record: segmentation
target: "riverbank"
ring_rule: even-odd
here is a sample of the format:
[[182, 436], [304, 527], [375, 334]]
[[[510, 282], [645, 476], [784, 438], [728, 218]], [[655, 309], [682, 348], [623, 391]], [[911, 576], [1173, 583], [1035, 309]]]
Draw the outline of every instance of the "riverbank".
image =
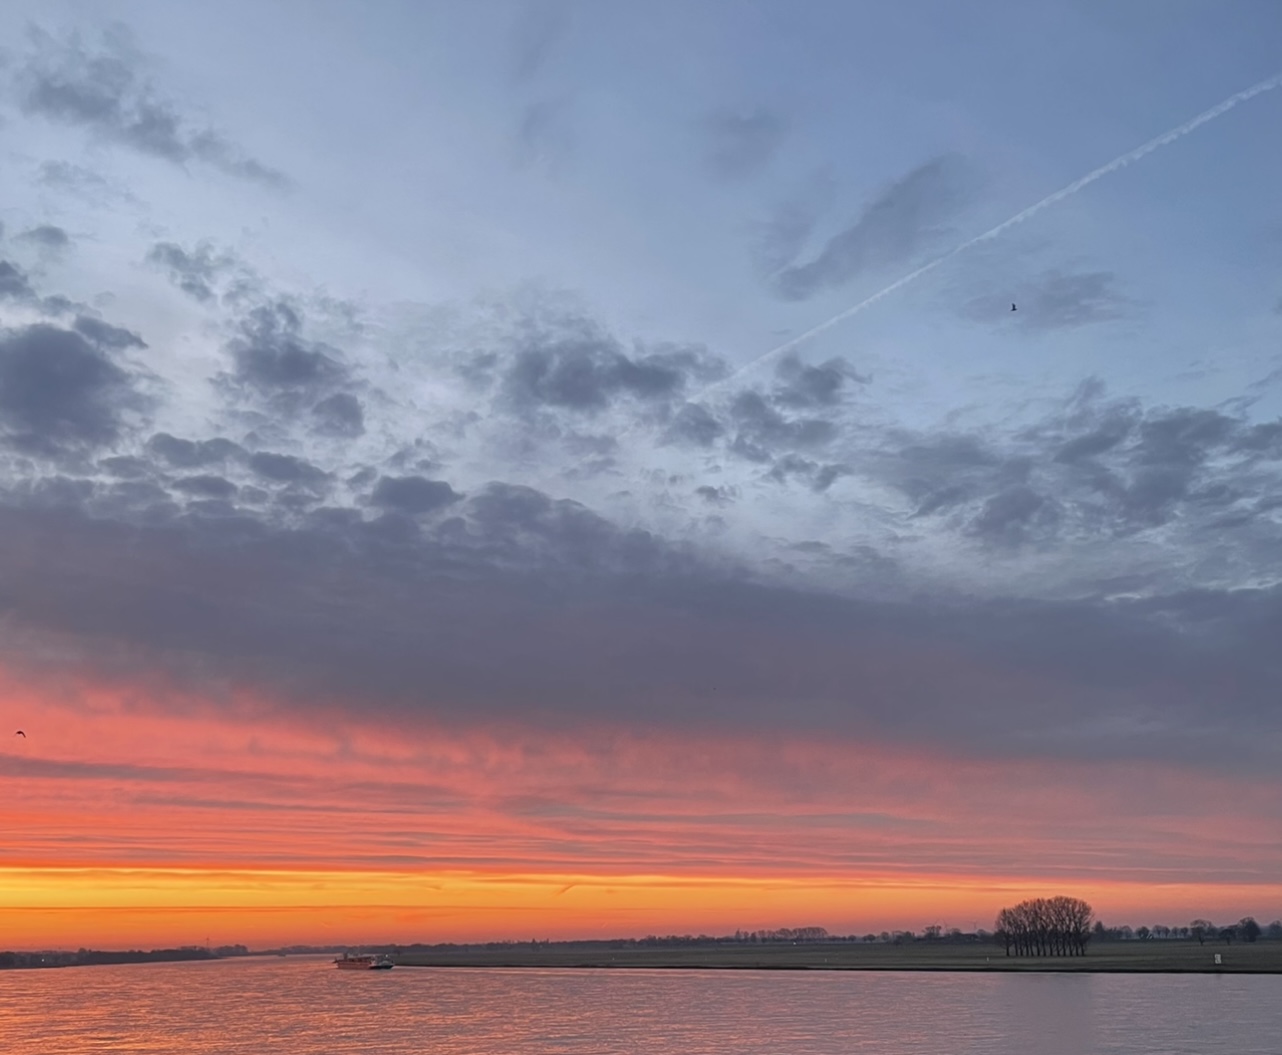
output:
[[1092, 944], [1083, 957], [1005, 957], [1001, 946], [920, 942], [898, 945], [890, 943], [724, 944], [681, 946], [617, 946], [607, 942], [520, 944], [498, 947], [464, 946], [417, 949], [397, 956], [398, 966], [451, 967], [814, 970], [917, 971], [993, 971], [1282, 974], [1282, 942], [1200, 945], [1194, 941], [1138, 941]]

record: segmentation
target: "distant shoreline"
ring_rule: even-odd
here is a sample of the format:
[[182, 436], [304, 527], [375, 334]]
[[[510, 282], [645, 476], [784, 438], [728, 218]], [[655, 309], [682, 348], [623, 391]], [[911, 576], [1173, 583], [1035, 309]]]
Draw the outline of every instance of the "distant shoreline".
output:
[[[916, 943], [906, 945], [839, 943], [624, 948], [601, 947], [606, 943], [561, 943], [535, 946], [489, 947], [443, 947], [405, 951], [396, 957], [398, 966], [450, 968], [507, 968], [842, 971], [1226, 974], [1282, 974], [1282, 942], [1205, 946], [1183, 941], [1138, 941], [1092, 945], [1084, 957], [1006, 957], [1001, 947], [980, 944]], [[1222, 962], [1214, 963], [1217, 952]]]
[[[907, 943], [820, 942], [647, 944], [601, 941], [458, 945], [365, 945], [363, 951], [390, 954], [398, 967], [489, 969], [824, 971], [1152, 974], [1282, 974], [1282, 941], [1201, 945], [1184, 939], [1093, 943], [1083, 957], [1006, 957], [1002, 947], [980, 942], [961, 943], [918, 941]], [[0, 969], [24, 970], [170, 962], [215, 962], [228, 959], [284, 957], [282, 950], [240, 951], [221, 954], [192, 949], [113, 952], [0, 954]], [[293, 947], [288, 956], [330, 956], [344, 948]], [[20, 962], [2, 962], [10, 956]]]

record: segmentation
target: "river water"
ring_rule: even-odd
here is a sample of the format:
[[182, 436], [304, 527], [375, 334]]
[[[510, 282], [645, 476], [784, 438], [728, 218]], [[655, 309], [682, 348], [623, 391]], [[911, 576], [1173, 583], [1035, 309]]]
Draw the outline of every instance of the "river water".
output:
[[1282, 976], [1142, 975], [399, 968], [381, 972], [339, 972], [325, 958], [297, 957], [0, 972], [0, 1051], [7, 1055], [78, 1055], [82, 1053], [181, 1053], [185, 1055], [326, 1055], [363, 1050], [382, 1055], [486, 1055], [643, 1053], [647, 1055], [849, 1055], [1121, 1055], [1280, 1055], [1282, 1051]]

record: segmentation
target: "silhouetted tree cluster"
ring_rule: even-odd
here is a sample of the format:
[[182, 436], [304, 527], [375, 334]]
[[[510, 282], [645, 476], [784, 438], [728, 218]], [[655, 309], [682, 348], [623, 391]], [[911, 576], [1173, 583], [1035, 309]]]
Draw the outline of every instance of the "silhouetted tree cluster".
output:
[[116, 951], [81, 948], [77, 951], [0, 952], [0, 968], [39, 967], [58, 967], [155, 962], [206, 960], [249, 955], [248, 947], [237, 944], [212, 949], [202, 946], [187, 946], [179, 948]]
[[1049, 899], [1031, 899], [1000, 911], [996, 921], [996, 936], [1004, 944], [1006, 955], [1057, 956], [1083, 956], [1091, 936], [1093, 910], [1089, 904], [1079, 899], [1063, 896]]

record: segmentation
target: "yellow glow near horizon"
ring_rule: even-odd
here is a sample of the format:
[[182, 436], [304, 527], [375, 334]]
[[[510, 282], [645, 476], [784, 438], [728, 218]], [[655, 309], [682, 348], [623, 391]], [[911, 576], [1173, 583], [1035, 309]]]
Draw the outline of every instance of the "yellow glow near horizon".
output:
[[639, 937], [649, 933], [729, 933], [735, 930], [819, 925], [838, 933], [920, 928], [929, 923], [988, 927], [997, 909], [1015, 899], [1070, 890], [1092, 902], [1103, 917], [1119, 912], [1127, 922], [1181, 922], [1189, 904], [1220, 918], [1282, 904], [1282, 885], [1242, 887], [994, 880], [971, 877], [763, 878], [450, 872], [446, 873], [85, 868], [62, 869], [0, 869], [0, 923], [11, 947], [33, 947], [199, 943], [216, 933], [215, 944], [327, 943], [368, 941], [423, 942], [594, 937]]
[[1282, 850], [1261, 835], [1273, 829], [1282, 783], [1270, 774], [1224, 774], [1153, 762], [1010, 760], [994, 767], [981, 759], [860, 740], [675, 735], [614, 729], [542, 731], [528, 728], [314, 723], [248, 695], [219, 703], [86, 683], [61, 695], [6, 678], [0, 665], [0, 697], [36, 736], [0, 745], [5, 867], [0, 867], [0, 948], [131, 947], [202, 943], [265, 945], [641, 936], [818, 926], [843, 934], [941, 926], [990, 926], [999, 908], [1029, 896], [1069, 894], [1086, 898], [1106, 921], [1131, 925], [1282, 916]]

